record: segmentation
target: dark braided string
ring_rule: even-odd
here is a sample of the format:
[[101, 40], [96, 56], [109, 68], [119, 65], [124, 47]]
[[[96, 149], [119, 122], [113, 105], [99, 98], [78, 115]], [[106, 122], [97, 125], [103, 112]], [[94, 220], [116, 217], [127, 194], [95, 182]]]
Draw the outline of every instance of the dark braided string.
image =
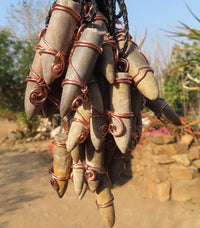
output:
[[[115, 27], [116, 19], [122, 17], [123, 15], [123, 19], [125, 27], [125, 41], [124, 46], [120, 51], [120, 56], [123, 57], [127, 49], [128, 45], [129, 26], [128, 23], [128, 15], [126, 6], [124, 0], [74, 0], [72, 1], [79, 2], [81, 5], [81, 16], [83, 20], [83, 22], [88, 24], [89, 23], [93, 21], [96, 16], [98, 10], [100, 10], [108, 20], [109, 21], [109, 25], [108, 30], [111, 36], [115, 38], [116, 32]], [[85, 19], [84, 16], [84, 11], [83, 9], [86, 2], [91, 2], [93, 5], [93, 11], [91, 17]], [[45, 21], [45, 25], [48, 25], [51, 17], [51, 12], [52, 6], [58, 1], [56, 0], [55, 0], [50, 9], [47, 16]], [[120, 9], [120, 11], [116, 16], [116, 1], [117, 1]]]
[[127, 49], [128, 45], [129, 28], [128, 19], [128, 14], [126, 6], [124, 0], [117, 0], [119, 5], [120, 11], [120, 12], [117, 16], [117, 17], [121, 15], [122, 17], [123, 15], [123, 19], [125, 27], [125, 41], [124, 46], [120, 52], [120, 54], [122, 57], [125, 53]]
[[119, 13], [116, 15], [116, 19], [117, 17], [118, 19], [122, 17], [123, 15], [123, 10], [120, 4], [119, 5], [119, 0], [117, 0], [118, 4], [118, 5], [120, 9]]
[[[112, 36], [115, 37], [115, 21], [116, 23], [115, 18], [115, 13], [114, 4], [115, 0], [109, 0], [108, 3], [108, 7], [107, 5], [109, 14], [108, 16], [109, 26], [109, 31]], [[114, 15], [113, 13], [114, 11]]]
[[[112, 35], [115, 39], [116, 32], [115, 27], [116, 19], [118, 19], [123, 16], [123, 18], [125, 29], [125, 41], [124, 46], [120, 51], [120, 56], [122, 57], [124, 56], [128, 46], [129, 27], [128, 22], [128, 15], [126, 6], [124, 0], [96, 0], [97, 4], [97, 8], [103, 13], [105, 17], [107, 17], [109, 24], [108, 30], [111, 36]], [[119, 6], [120, 11], [116, 16], [116, 2], [117, 2]]]
[[96, 16], [98, 10], [97, 5], [97, 4], [96, 0], [90, 0], [90, 1], [93, 5], [93, 11], [91, 17], [90, 16], [87, 20], [87, 23], [89, 23], [93, 21]]

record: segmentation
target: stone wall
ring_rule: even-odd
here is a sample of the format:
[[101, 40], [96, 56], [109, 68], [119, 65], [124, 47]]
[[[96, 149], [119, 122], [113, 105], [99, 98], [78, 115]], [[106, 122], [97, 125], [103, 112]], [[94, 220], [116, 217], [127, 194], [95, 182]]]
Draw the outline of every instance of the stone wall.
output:
[[147, 197], [157, 199], [161, 201], [175, 200], [176, 201], [186, 201], [190, 200], [195, 201], [200, 201], [200, 146], [191, 146], [194, 138], [190, 135], [185, 135], [177, 142], [174, 136], [161, 134], [153, 134], [147, 138], [148, 142], [142, 147], [139, 145], [133, 153], [134, 159], [131, 160], [132, 176], [132, 180], [134, 185], [139, 187], [143, 191], [145, 191]]

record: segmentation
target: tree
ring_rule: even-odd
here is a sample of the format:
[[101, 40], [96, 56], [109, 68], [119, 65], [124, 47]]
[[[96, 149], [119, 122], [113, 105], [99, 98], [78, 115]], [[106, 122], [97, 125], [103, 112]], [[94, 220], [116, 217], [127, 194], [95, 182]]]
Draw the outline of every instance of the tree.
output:
[[25, 79], [28, 74], [29, 70], [29, 66], [31, 62], [34, 55], [34, 52], [29, 41], [25, 41], [23, 42], [18, 40], [11, 35], [11, 33], [3, 29], [0, 33], [0, 94], [1, 98], [0, 109], [5, 108], [14, 111], [19, 111], [23, 110], [23, 103], [25, 87]]
[[30, 41], [35, 39], [38, 38], [40, 32], [43, 27], [44, 27], [45, 23], [45, 17], [46, 19], [48, 12], [49, 7], [50, 9], [50, 4], [48, 0], [40, 1], [28, 1], [26, 5], [27, 6], [24, 6], [22, 0], [19, 0], [17, 5], [15, 5], [11, 4], [10, 9], [8, 13], [8, 20], [9, 24], [8, 26], [13, 35], [18, 39], [21, 40], [25, 39]]
[[[199, 103], [200, 94], [199, 96], [200, 84], [200, 30], [192, 28], [181, 22], [181, 26], [177, 26], [178, 31], [172, 32], [173, 36], [184, 39], [181, 41], [177, 41], [177, 44], [173, 47], [171, 59], [169, 65], [165, 68], [164, 73], [165, 82], [164, 85], [164, 95], [168, 100], [171, 105], [177, 110], [179, 114], [183, 114], [187, 115], [189, 114], [198, 115], [200, 108], [200, 101]], [[200, 18], [196, 17], [187, 5], [187, 6], [194, 18], [200, 22]]]
[[33, 60], [35, 51], [34, 49], [39, 40], [38, 39], [38, 35], [45, 23], [45, 18], [47, 14], [49, 6], [48, 1], [40, 2], [35, 2], [29, 1], [26, 7], [22, 6], [22, 1], [20, 0], [17, 5], [11, 5], [8, 18], [9, 22], [7, 28], [0, 31], [0, 94], [1, 98], [0, 109], [5, 109], [17, 112], [24, 110], [24, 95], [26, 84], [25, 80], [29, 72], [29, 67]]

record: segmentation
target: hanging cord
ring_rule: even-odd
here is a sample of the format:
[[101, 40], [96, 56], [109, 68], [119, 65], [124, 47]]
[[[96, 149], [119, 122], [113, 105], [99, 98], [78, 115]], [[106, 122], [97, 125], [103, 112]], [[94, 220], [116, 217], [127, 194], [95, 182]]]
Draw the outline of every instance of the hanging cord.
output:
[[[124, 46], [120, 51], [119, 55], [122, 57], [125, 55], [128, 45], [129, 29], [128, 21], [128, 17], [127, 8], [124, 0], [95, 0], [95, 1], [97, 4], [97, 9], [101, 11], [103, 14], [108, 20], [108, 30], [111, 36], [115, 39], [116, 35], [116, 30], [115, 26], [116, 22], [119, 18], [123, 17], [124, 27], [124, 33], [125, 39]], [[117, 1], [120, 11], [117, 15], [116, 13], [116, 3]]]
[[125, 38], [124, 47], [120, 50], [120, 54], [122, 58], [124, 56], [128, 46], [129, 31], [128, 16], [127, 8], [125, 4], [124, 0], [117, 0], [118, 2], [118, 6], [119, 4], [120, 11], [118, 15], [115, 17], [119, 18], [123, 16], [124, 25], [125, 31], [124, 30]]

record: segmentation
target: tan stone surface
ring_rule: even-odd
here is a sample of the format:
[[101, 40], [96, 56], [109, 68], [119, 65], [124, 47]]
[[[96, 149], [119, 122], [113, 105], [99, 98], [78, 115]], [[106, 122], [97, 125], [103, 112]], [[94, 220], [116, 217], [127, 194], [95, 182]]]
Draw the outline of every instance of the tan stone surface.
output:
[[171, 159], [173, 158], [168, 156], [164, 154], [162, 155], [153, 155], [152, 158], [156, 163], [161, 164], [169, 164], [174, 163], [174, 159]]
[[169, 181], [164, 181], [166, 182], [163, 182], [157, 185], [157, 193], [158, 199], [162, 202], [168, 201], [170, 198], [170, 194], [171, 186]]
[[190, 166], [190, 162], [191, 163], [187, 155], [185, 154], [182, 154], [178, 155], [174, 155], [170, 157], [175, 160], [178, 164], [183, 166], [186, 167]]
[[184, 143], [188, 146], [190, 146], [190, 145], [194, 139], [194, 137], [192, 135], [188, 134], [187, 135], [183, 135], [180, 140], [180, 142]]
[[165, 144], [174, 143], [175, 141], [175, 136], [164, 134], [153, 134], [148, 137], [148, 141], [149, 141], [156, 144], [161, 145]]
[[194, 163], [195, 166], [199, 169], [200, 169], [200, 160], [195, 160]]
[[170, 167], [169, 171], [170, 173], [170, 177], [173, 179], [178, 179], [189, 180], [193, 179], [196, 170], [191, 167], [184, 167], [176, 164], [172, 164]]
[[187, 151], [187, 145], [186, 145], [182, 143], [172, 143], [174, 144], [158, 145], [155, 144], [151, 147], [153, 147], [153, 153], [157, 155], [165, 154], [170, 155], [181, 154]]
[[192, 180], [181, 180], [178, 182], [174, 184], [172, 191], [172, 196], [171, 194], [172, 200], [181, 201], [195, 200], [200, 200], [200, 178], [196, 178]]
[[200, 150], [198, 146], [190, 148], [188, 155], [188, 158], [192, 161], [198, 159], [200, 159]]

